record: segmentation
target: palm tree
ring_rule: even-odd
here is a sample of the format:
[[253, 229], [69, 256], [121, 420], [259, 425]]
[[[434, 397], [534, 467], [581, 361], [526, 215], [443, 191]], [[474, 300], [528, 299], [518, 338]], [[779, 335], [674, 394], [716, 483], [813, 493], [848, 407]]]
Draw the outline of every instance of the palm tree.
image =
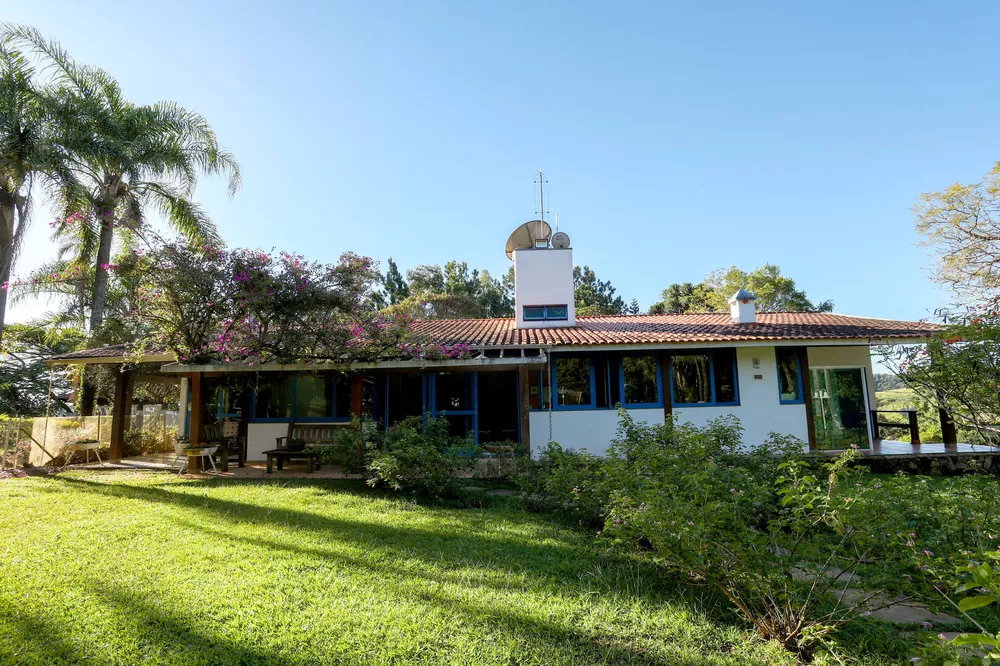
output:
[[63, 115], [62, 140], [70, 149], [71, 167], [80, 182], [86, 184], [91, 206], [92, 236], [82, 238], [80, 242], [97, 242], [90, 314], [90, 333], [97, 333], [104, 322], [109, 280], [108, 270], [117, 228], [140, 230], [150, 209], [165, 217], [169, 225], [192, 241], [216, 240], [216, 229], [204, 211], [191, 199], [200, 174], [228, 176], [231, 196], [240, 186], [240, 168], [232, 155], [221, 148], [211, 127], [203, 117], [169, 101], [150, 105], [135, 105], [125, 100], [115, 79], [99, 68], [77, 65], [57, 43], [47, 41], [33, 28], [7, 25], [5, 29], [20, 43], [31, 47], [51, 64], [55, 82], [60, 88], [60, 108], [74, 111]]
[[30, 218], [33, 186], [37, 181], [51, 188], [63, 201], [72, 199], [75, 181], [65, 153], [55, 138], [53, 113], [55, 109], [50, 91], [36, 83], [33, 69], [28, 60], [14, 45], [11, 34], [0, 34], [0, 283], [0, 340], [2, 340], [8, 296], [7, 286]]

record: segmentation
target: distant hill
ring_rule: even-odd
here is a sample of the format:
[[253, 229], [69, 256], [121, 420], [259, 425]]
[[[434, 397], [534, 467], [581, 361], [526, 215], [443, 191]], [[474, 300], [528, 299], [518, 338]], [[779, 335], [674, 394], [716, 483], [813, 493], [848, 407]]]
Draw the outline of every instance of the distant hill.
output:
[[893, 374], [885, 373], [874, 373], [875, 392], [887, 391], [905, 388], [905, 385], [899, 377]]

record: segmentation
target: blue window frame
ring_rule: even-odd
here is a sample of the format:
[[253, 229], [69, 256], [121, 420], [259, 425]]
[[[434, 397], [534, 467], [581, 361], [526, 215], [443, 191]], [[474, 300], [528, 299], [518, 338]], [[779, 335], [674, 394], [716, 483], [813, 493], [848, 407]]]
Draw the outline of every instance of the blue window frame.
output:
[[675, 407], [732, 406], [739, 404], [738, 376], [735, 351], [730, 349], [692, 352], [671, 355], [669, 365], [671, 405]]
[[564, 321], [568, 319], [568, 305], [543, 305], [529, 306], [525, 305], [522, 310], [524, 321]]
[[351, 419], [349, 386], [341, 377], [333, 375], [279, 375], [262, 379], [254, 390], [251, 408], [251, 422], [345, 422]]
[[425, 414], [429, 413], [435, 418], [444, 418], [453, 424], [461, 422], [463, 430], [473, 432], [477, 445], [479, 436], [478, 391], [478, 372], [441, 372], [424, 375], [425, 399]]
[[644, 355], [630, 354], [622, 357], [619, 361], [619, 394], [622, 404], [627, 407], [658, 407], [663, 405], [663, 393], [662, 366], [658, 355], [648, 354]]
[[779, 404], [804, 404], [805, 400], [801, 357], [802, 351], [798, 348], [786, 348], [779, 347], [775, 348], [778, 379]]
[[593, 358], [589, 356], [562, 355], [553, 357], [551, 367], [552, 375], [551, 379], [553, 402], [553, 408], [567, 410], [592, 409], [597, 408], [597, 388], [596, 375]]

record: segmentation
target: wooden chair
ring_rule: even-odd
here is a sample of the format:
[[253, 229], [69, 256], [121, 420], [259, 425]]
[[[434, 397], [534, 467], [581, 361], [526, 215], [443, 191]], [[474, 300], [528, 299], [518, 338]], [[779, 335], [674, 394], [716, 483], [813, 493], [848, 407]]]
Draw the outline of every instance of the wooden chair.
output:
[[239, 468], [245, 467], [246, 455], [246, 438], [239, 436], [239, 421], [225, 421], [220, 424], [206, 424], [204, 428], [207, 442], [218, 446], [215, 456], [221, 464], [222, 472], [227, 472], [230, 462], [235, 460]]

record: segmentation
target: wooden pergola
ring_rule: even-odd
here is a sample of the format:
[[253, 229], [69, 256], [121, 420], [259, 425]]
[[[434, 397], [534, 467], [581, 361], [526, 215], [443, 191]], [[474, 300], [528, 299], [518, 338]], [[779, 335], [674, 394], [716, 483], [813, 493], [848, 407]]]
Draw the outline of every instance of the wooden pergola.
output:
[[137, 361], [144, 363], [168, 363], [175, 360], [174, 355], [163, 352], [146, 352], [138, 359], [128, 353], [127, 345], [114, 345], [90, 350], [82, 350], [53, 357], [47, 360], [48, 366], [67, 365], [103, 365], [117, 368], [112, 398], [113, 403], [109, 458], [113, 462], [119, 462], [123, 456], [125, 436], [131, 417], [134, 387], [137, 382], [178, 383], [178, 379], [169, 375], [151, 374], [147, 371], [141, 371], [133, 367]]

